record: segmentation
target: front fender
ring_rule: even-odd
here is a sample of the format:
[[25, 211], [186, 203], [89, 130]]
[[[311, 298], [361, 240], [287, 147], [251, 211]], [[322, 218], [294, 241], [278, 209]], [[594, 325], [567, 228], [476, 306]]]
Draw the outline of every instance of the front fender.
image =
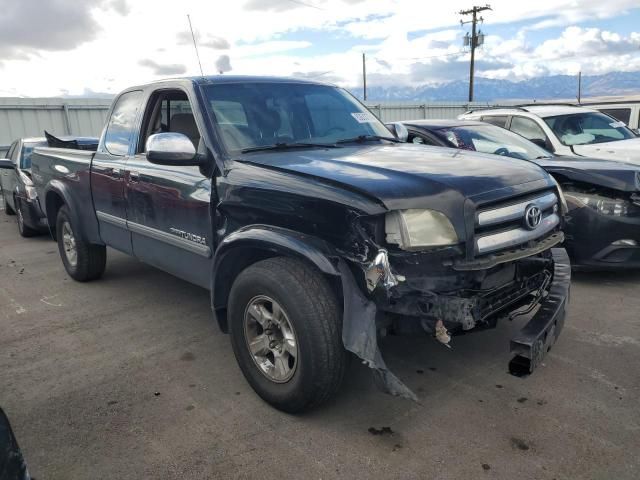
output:
[[309, 235], [282, 228], [263, 225], [253, 225], [241, 228], [224, 238], [215, 251], [211, 281], [211, 298], [212, 308], [221, 329], [227, 332], [226, 311], [227, 301], [232, 284], [239, 273], [253, 263], [273, 256], [290, 256], [303, 259], [313, 265], [326, 275], [337, 276], [341, 275], [337, 265], [338, 254], [332, 246], [322, 239]]

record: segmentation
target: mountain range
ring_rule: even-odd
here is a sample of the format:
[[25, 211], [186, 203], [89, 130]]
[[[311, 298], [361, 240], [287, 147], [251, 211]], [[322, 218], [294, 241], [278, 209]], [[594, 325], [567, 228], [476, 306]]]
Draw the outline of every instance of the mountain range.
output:
[[[474, 100], [480, 102], [489, 102], [497, 100], [523, 100], [527, 101], [561, 99], [573, 100], [577, 97], [578, 85], [578, 76], [562, 75], [554, 75], [534, 78], [520, 81], [493, 79], [475, 76]], [[387, 101], [466, 101], [468, 97], [468, 80], [456, 80], [450, 82], [434, 84], [426, 83], [420, 86], [397, 86], [383, 87], [369, 84], [367, 91], [367, 102]], [[640, 95], [640, 72], [612, 72], [601, 75], [582, 75], [582, 97], [589, 97], [619, 95]], [[360, 97], [362, 96], [362, 88], [355, 88], [350, 90]]]

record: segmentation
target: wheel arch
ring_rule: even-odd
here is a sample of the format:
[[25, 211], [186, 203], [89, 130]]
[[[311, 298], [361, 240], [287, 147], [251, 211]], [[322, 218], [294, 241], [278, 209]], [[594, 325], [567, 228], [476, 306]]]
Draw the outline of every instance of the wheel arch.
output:
[[[75, 203], [72, 198], [65, 185], [59, 182], [53, 181], [46, 188], [44, 201], [45, 203], [44, 210], [52, 236], [55, 232], [57, 218], [59, 210], [66, 205], [68, 208], [71, 218], [75, 225], [81, 226], [75, 207]], [[78, 234], [82, 235], [84, 234], [81, 230]]]
[[259, 261], [279, 256], [296, 258], [319, 270], [322, 274], [329, 278], [332, 288], [336, 289], [337, 294], [341, 294], [340, 272], [336, 265], [338, 255], [328, 243], [316, 237], [281, 228], [258, 225], [244, 228], [227, 236], [219, 245], [215, 252], [211, 280], [211, 306], [220, 328], [223, 332], [228, 333], [228, 326], [226, 313], [228, 300], [232, 285], [239, 274], [249, 266]]

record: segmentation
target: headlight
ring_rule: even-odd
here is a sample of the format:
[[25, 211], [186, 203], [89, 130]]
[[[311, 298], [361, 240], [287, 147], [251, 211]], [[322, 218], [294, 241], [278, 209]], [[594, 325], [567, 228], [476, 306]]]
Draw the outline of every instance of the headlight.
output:
[[36, 200], [37, 196], [36, 190], [30, 177], [22, 172], [20, 170], [19, 174], [22, 181], [25, 187], [25, 191], [28, 198], [32, 200]]
[[567, 214], [569, 210], [564, 191], [560, 185], [557, 181], [552, 175], [551, 177], [557, 188], [559, 196], [559, 198], [561, 206], [561, 212], [563, 216]]
[[407, 209], [409, 210], [393, 211], [386, 214], [385, 223], [386, 239], [387, 243], [399, 245], [403, 250], [412, 250], [429, 247], [456, 245], [459, 241], [455, 229], [448, 218], [441, 212], [423, 209]]
[[36, 200], [37, 198], [37, 194], [36, 189], [35, 187], [26, 185], [25, 188], [26, 193], [28, 198], [32, 200]]
[[579, 206], [586, 206], [591, 208], [601, 214], [619, 217], [639, 216], [640, 209], [632, 203], [624, 199], [607, 197], [593, 193], [576, 192], [572, 191], [566, 191], [566, 197]]

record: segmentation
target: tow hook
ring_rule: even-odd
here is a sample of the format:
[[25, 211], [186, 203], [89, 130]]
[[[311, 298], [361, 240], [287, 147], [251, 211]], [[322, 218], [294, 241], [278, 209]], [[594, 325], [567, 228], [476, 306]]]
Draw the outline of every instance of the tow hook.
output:
[[451, 337], [444, 324], [442, 320], [437, 320], [435, 327], [435, 338], [441, 343], [447, 347], [451, 348], [450, 344]]
[[391, 270], [388, 257], [388, 253], [386, 249], [380, 249], [376, 255], [372, 263], [365, 268], [365, 277], [368, 291], [372, 292], [377, 288], [380, 283], [387, 289], [397, 286], [399, 282], [404, 281], [404, 277], [400, 275], [394, 275]]

